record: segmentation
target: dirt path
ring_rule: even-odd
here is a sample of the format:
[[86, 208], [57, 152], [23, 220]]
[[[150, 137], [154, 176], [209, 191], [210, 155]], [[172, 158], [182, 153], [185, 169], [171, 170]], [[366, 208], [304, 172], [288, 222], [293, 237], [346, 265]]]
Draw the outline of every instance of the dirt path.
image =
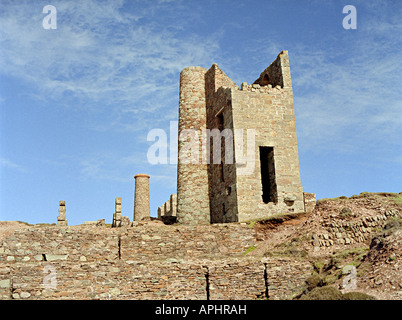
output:
[[252, 255], [262, 255], [266, 252], [271, 250], [281, 243], [285, 243], [296, 234], [298, 229], [307, 221], [308, 215], [304, 214], [297, 215], [299, 216], [279, 219], [272, 219], [256, 223], [255, 228], [257, 235], [257, 239], [260, 240], [257, 245], [255, 250], [251, 251]]

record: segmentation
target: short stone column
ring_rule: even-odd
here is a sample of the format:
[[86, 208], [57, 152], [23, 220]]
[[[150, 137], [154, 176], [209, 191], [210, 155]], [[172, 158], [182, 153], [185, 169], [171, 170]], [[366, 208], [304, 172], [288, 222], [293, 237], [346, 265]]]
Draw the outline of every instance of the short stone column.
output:
[[176, 217], [177, 215], [177, 194], [171, 194], [170, 199], [171, 216], [172, 216]]
[[122, 218], [121, 213], [121, 205], [122, 199], [121, 197], [117, 197], [115, 200], [115, 212], [113, 216], [112, 228], [113, 227], [121, 227]]
[[157, 214], [158, 216], [158, 220], [162, 220], [162, 216], [163, 216], [165, 211], [164, 210], [164, 205], [163, 205], [159, 207], [158, 208]]
[[58, 221], [58, 226], [67, 226], [68, 224], [66, 218], [66, 214], [65, 201], [59, 201], [59, 215], [57, 219]]
[[149, 180], [150, 176], [146, 174], [138, 174], [134, 176], [135, 180], [135, 187], [134, 210], [134, 221], [150, 220], [150, 211], [149, 188]]

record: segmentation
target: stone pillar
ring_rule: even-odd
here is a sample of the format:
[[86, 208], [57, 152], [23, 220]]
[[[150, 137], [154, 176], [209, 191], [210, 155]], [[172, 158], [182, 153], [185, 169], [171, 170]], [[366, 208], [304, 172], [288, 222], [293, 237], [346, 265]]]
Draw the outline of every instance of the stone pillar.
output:
[[58, 226], [67, 226], [66, 214], [65, 201], [59, 201], [59, 215], [57, 219], [58, 221]]
[[138, 174], [134, 176], [135, 180], [135, 188], [134, 211], [134, 221], [150, 220], [150, 211], [149, 188], [149, 180], [150, 176], [146, 174]]
[[115, 200], [115, 212], [113, 216], [112, 228], [113, 227], [121, 227], [122, 218], [121, 213], [121, 197], [117, 197]]
[[170, 198], [170, 202], [171, 216], [177, 216], [177, 195], [175, 194], [171, 194]]
[[164, 205], [164, 215], [167, 216], [171, 216], [171, 209], [170, 200], [169, 200], [165, 202]]
[[158, 214], [157, 212], [158, 216], [158, 220], [162, 220], [162, 216], [165, 214], [164, 211], [164, 205], [163, 205], [159, 207], [158, 208]]

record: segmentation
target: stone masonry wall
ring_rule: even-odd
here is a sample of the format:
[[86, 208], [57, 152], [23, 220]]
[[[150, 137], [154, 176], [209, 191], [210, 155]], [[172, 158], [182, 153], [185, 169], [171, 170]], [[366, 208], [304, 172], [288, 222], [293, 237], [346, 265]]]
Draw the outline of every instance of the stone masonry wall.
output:
[[246, 249], [255, 244], [254, 230], [242, 225], [180, 226], [167, 226], [153, 222], [146, 224], [138, 224], [130, 228], [112, 228], [88, 226], [58, 227], [34, 227], [18, 231], [1, 242], [0, 259], [0, 299], [208, 299], [249, 299], [266, 298], [267, 291], [271, 299], [284, 299], [292, 295], [311, 273], [311, 264], [287, 258], [265, 258], [260, 261], [245, 255]]
[[151, 227], [153, 229], [145, 228], [137, 228], [135, 232], [130, 229], [121, 234], [121, 259], [129, 260], [133, 258], [141, 260], [149, 258], [149, 254], [153, 256], [153, 260], [157, 259], [161, 260], [173, 258], [178, 259], [183, 259], [188, 256], [199, 259], [207, 259], [221, 254], [227, 257], [234, 257], [240, 255], [248, 249], [254, 242], [254, 230], [233, 225], [227, 225], [217, 224], [210, 226], [166, 226], [162, 224]]
[[320, 247], [329, 247], [333, 245], [346, 245], [366, 242], [371, 239], [377, 228], [381, 227], [382, 228], [390, 218], [395, 217], [400, 215], [398, 210], [390, 209], [383, 214], [379, 214], [371, 217], [370, 216], [364, 217], [355, 221], [334, 221], [323, 223], [323, 227], [326, 227], [326, 232], [313, 235], [312, 245]]

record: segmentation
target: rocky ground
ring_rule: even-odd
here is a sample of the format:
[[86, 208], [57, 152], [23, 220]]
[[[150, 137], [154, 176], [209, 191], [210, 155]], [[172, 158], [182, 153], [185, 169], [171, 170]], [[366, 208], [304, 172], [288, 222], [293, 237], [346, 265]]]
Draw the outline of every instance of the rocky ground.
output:
[[[343, 293], [353, 297], [361, 297], [360, 293], [369, 295], [378, 299], [402, 299], [402, 266], [401, 262], [402, 250], [402, 193], [371, 193], [365, 192], [348, 198], [344, 197], [319, 200], [314, 211], [308, 214], [294, 214], [286, 216], [279, 216], [264, 220], [250, 223], [255, 229], [259, 242], [250, 254], [257, 256], [291, 256], [309, 260], [314, 266], [315, 271], [312, 276], [304, 291], [305, 295], [310, 293], [311, 298], [320, 290], [325, 294], [326, 289], [334, 298], [334, 291], [341, 298]], [[350, 242], [334, 237], [330, 245], [331, 236], [328, 230], [333, 231], [333, 236], [344, 231]], [[329, 240], [321, 240], [318, 246], [317, 235], [329, 235]], [[339, 230], [346, 226], [352, 226], [349, 230]], [[335, 291], [328, 290], [331, 286]], [[316, 292], [310, 292], [317, 287]]]

